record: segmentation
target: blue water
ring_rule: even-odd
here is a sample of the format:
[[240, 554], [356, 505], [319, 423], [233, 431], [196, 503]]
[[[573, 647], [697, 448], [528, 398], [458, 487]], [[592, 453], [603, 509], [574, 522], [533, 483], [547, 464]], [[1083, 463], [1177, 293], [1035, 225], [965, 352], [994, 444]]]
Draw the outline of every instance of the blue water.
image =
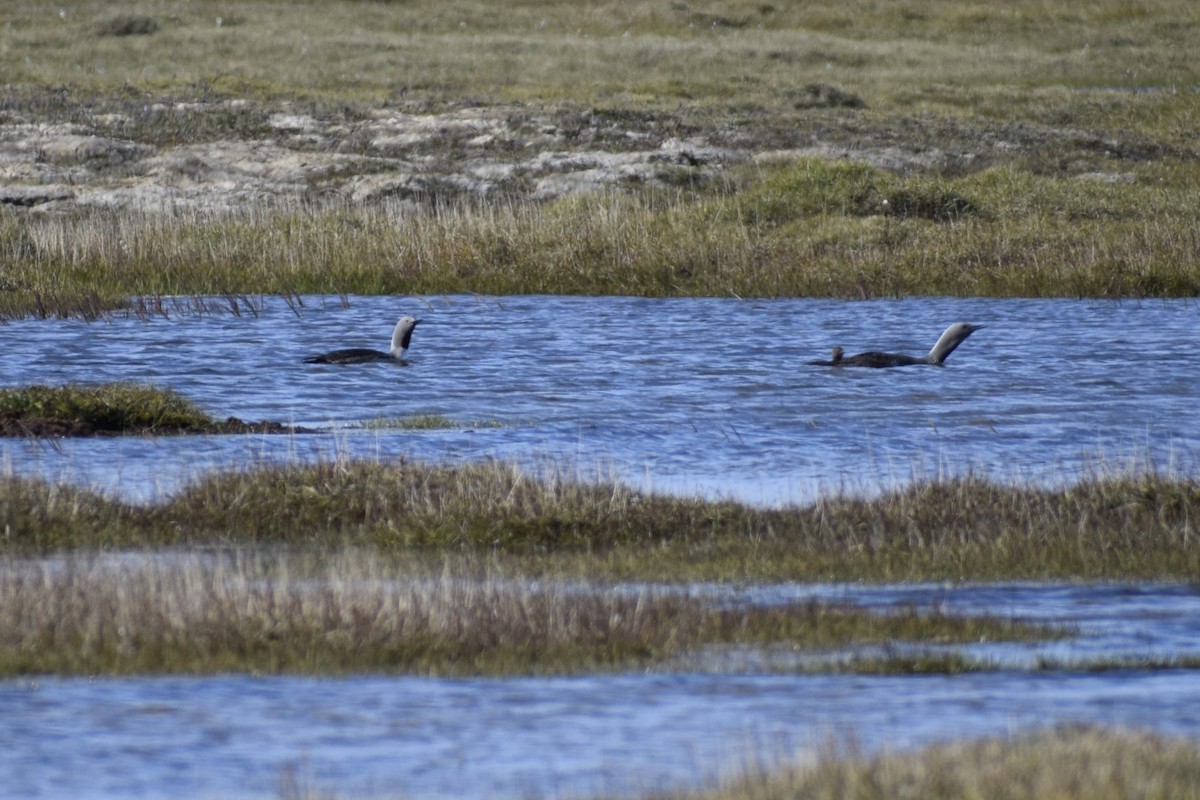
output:
[[[0, 327], [5, 349], [0, 385], [133, 380], [174, 387], [218, 417], [267, 418], [326, 429], [318, 435], [0, 442], [7, 470], [82, 483], [137, 499], [157, 498], [204, 472], [255, 463], [340, 457], [458, 460], [492, 456], [559, 465], [663, 490], [730, 496], [757, 503], [804, 502], [825, 491], [876, 492], [914, 479], [974, 471], [1001, 479], [1057, 483], [1100, 472], [1152, 469], [1195, 476], [1200, 459], [1200, 307], [1188, 302], [939, 299], [860, 302], [528, 297], [305, 299], [300, 309], [271, 298], [240, 314], [183, 314], [147, 321], [17, 321]], [[859, 603], [882, 611], [911, 605], [961, 614], [992, 613], [1073, 626], [1078, 637], [1033, 645], [974, 644], [964, 651], [995, 664], [994, 672], [948, 677], [798, 676], [772, 673], [783, 661], [758, 653], [708, 654], [660, 673], [551, 679], [440, 680], [373, 677], [318, 679], [246, 677], [12, 680], [0, 682], [0, 798], [272, 797], [286, 794], [288, 778], [341, 797], [523, 798], [638, 791], [706, 779], [751, 762], [810, 756], [831, 739], [870, 751], [1077, 721], [1144, 727], [1200, 739], [1200, 678], [1186, 670], [1075, 672], [1069, 667], [1104, 658], [1200, 657], [1200, 589], [1186, 585], [1015, 584], [996, 586], [692, 586], [686, 590], [722, 602], [774, 603], [807, 597]], [[924, 353], [950, 321], [986, 324], [939, 369], [835, 370], [806, 366], [833, 346]], [[420, 316], [408, 365], [321, 366], [302, 364], [303, 356], [340, 346], [385, 347], [397, 317]], [[445, 415], [457, 424], [434, 432], [362, 429], [361, 422], [419, 414]], [[1033, 670], [1047, 659], [1063, 668]]]
[[726, 662], [723, 670], [551, 678], [441, 680], [374, 677], [324, 679], [247, 677], [11, 680], [0, 684], [0, 798], [279, 797], [284, 774], [297, 773], [311, 789], [342, 797], [521, 798], [636, 791], [709, 779], [751, 763], [810, 759], [831, 742], [871, 752], [976, 736], [1009, 734], [1057, 723], [1090, 722], [1200, 738], [1200, 681], [1193, 670], [1095, 672], [1025, 669], [1038, 654], [1069, 667], [1098, 656], [1200, 656], [1200, 587], [1035, 585], [990, 586], [772, 586], [739, 590], [708, 585], [693, 588], [732, 601], [771, 602], [799, 597], [854, 601], [882, 610], [910, 605], [953, 613], [999, 613], [1036, 621], [1059, 621], [1078, 630], [1078, 639], [1032, 645], [975, 645], [972, 654], [996, 662], [997, 671], [953, 676], [901, 677], [775, 674]]
[[[462, 296], [425, 298], [305, 298], [301, 308], [268, 297], [251, 313], [172, 316], [148, 321], [19, 321], [0, 327], [7, 355], [0, 367], [0, 385], [135, 380], [176, 388], [214, 414], [322, 427], [329, 433], [296, 437], [209, 437], [0, 443], [9, 469], [87, 484], [136, 498], [158, 497], [203, 472], [256, 462], [355, 456], [385, 459], [402, 455], [440, 461], [493, 456], [554, 463], [667, 491], [729, 496], [756, 503], [804, 502], [825, 491], [876, 492], [911, 480], [973, 471], [1004, 479], [1058, 482], [1104, 471], [1151, 468], [1193, 475], [1200, 460], [1200, 306], [1190, 302], [942, 299], [879, 301], [676, 299]], [[923, 354], [948, 324], [958, 319], [985, 324], [938, 369], [836, 370], [805, 365], [839, 343], [851, 353], [871, 348]], [[404, 313], [420, 317], [406, 367], [304, 365], [303, 356], [345, 345], [386, 348], [395, 320]], [[380, 419], [434, 414], [452, 419], [457, 426], [437, 431], [364, 430], [354, 426]]]

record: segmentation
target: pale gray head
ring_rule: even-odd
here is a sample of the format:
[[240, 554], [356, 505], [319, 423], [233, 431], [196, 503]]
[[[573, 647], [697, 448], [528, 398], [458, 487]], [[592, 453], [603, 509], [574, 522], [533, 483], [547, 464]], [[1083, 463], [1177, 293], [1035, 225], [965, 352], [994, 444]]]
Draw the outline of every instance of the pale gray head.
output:
[[928, 362], [932, 364], [940, 364], [964, 341], [974, 332], [986, 326], [972, 324], [964, 322], [957, 322], [948, 327], [931, 350], [927, 357]]
[[398, 359], [403, 357], [410, 344], [413, 331], [415, 327], [420, 321], [410, 316], [404, 316], [398, 322], [394, 330], [391, 343], [391, 354]]

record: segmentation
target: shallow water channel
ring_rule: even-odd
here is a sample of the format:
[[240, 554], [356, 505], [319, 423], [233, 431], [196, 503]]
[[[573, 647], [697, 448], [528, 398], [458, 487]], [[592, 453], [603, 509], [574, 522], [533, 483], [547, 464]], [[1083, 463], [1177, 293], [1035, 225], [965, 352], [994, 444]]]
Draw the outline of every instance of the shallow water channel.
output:
[[724, 659], [720, 669], [550, 679], [296, 678], [245, 677], [9, 680], [0, 686], [0, 798], [59, 798], [273, 797], [293, 774], [310, 788], [343, 797], [514, 798], [626, 793], [717, 777], [746, 764], [809, 759], [833, 745], [864, 753], [982, 735], [1002, 735], [1056, 723], [1087, 722], [1152, 729], [1200, 738], [1200, 681], [1194, 671], [1164, 669], [1097, 672], [1027, 669], [1039, 657], [1072, 664], [1103, 656], [1200, 655], [1200, 589], [1177, 586], [1013, 585], [992, 586], [775, 586], [738, 592], [725, 587], [693, 587], [731, 601], [772, 602], [799, 596], [855, 601], [883, 609], [912, 603], [963, 614], [990, 612], [1070, 624], [1079, 637], [1040, 645], [974, 645], [971, 654], [995, 662], [997, 670], [953, 676], [790, 675]]
[[[724, 494], [757, 503], [804, 502], [822, 491], [876, 491], [913, 479], [970, 470], [1023, 480], [1068, 481], [1091, 471], [1150, 465], [1192, 474], [1200, 458], [1200, 305], [1188, 302], [937, 299], [869, 302], [462, 296], [419, 300], [408, 298], [306, 298], [298, 313], [280, 299], [266, 299], [256, 313], [188, 315], [145, 321], [17, 321], [0, 327], [6, 356], [0, 364], [0, 385], [136, 380], [174, 387], [217, 416], [275, 420], [333, 430], [317, 436], [78, 440], [54, 443], [9, 441], [0, 444], [10, 468], [104, 487], [138, 499], [170, 491], [198, 472], [267, 460], [406, 455], [437, 460], [499, 456], [573, 464], [583, 471], [674, 491]], [[827, 357], [831, 345], [924, 354], [948, 324], [959, 319], [985, 324], [950, 357], [945, 367], [874, 370], [814, 368], [804, 362]], [[406, 365], [327, 366], [302, 364], [303, 356], [346, 345], [387, 348], [393, 324], [403, 313], [420, 317]], [[362, 425], [416, 415], [439, 415], [454, 423], [446, 429], [413, 431]]]
[[[560, 465], [663, 490], [730, 496], [760, 504], [804, 502], [825, 491], [876, 492], [914, 479], [972, 471], [1000, 478], [1056, 483], [1103, 471], [1153, 468], [1194, 476], [1200, 463], [1200, 307], [1193, 303], [954, 299], [855, 302], [533, 297], [305, 299], [299, 309], [274, 298], [228, 313], [98, 322], [21, 320], [4, 325], [0, 386], [132, 380], [174, 387], [218, 417], [266, 418], [325, 429], [316, 435], [0, 441], [7, 470], [93, 485], [140, 501], [163, 495], [199, 473], [257, 462], [352, 456], [452, 460], [493, 456]], [[28, 679], [0, 681], [0, 798], [270, 797], [285, 794], [289, 775], [341, 797], [507, 798], [635, 791], [712, 777], [747, 763], [810, 755], [830, 741], [870, 751], [1071, 721], [1132, 725], [1200, 738], [1200, 677], [1186, 670], [1075, 671], [1060, 667], [1100, 660], [1200, 657], [1200, 588], [1183, 585], [690, 586], [718, 602], [768, 603], [810, 596], [886, 608], [913, 606], [965, 614], [988, 612], [1075, 626], [1080, 636], [1036, 645], [975, 645], [967, 653], [995, 664], [995, 670], [958, 676], [900, 677], [778, 675], [770, 658], [751, 653], [660, 673], [551, 679], [267, 678]], [[986, 324], [939, 369], [839, 370], [806, 366], [832, 346], [922, 353], [956, 319]], [[408, 312], [420, 318], [407, 366], [332, 367], [302, 364], [303, 356], [342, 345], [386, 348], [395, 319]], [[433, 414], [453, 421], [447, 428], [413, 431], [363, 423]]]

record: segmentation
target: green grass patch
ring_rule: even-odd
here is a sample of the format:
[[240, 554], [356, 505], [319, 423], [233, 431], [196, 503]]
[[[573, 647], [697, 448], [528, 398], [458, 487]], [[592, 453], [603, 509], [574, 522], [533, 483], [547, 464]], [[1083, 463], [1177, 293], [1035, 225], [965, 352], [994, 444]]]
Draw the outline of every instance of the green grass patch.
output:
[[274, 422], [247, 423], [232, 417], [222, 421], [215, 420], [188, 399], [173, 390], [126, 382], [92, 386], [70, 385], [53, 387], [41, 385], [20, 388], [0, 389], [0, 435], [46, 437], [136, 434], [151, 435], [201, 433], [301, 432]]
[[33, 435], [76, 435], [134, 433], [197, 432], [213, 429], [215, 421], [185, 397], [171, 390], [131, 383], [118, 383], [98, 386], [71, 385], [55, 387], [39, 385], [22, 388], [0, 390], [0, 429], [11, 435], [27, 432]]
[[[264, 97], [368, 99], [409, 98], [430, 102], [450, 96], [486, 99], [517, 97], [539, 101], [566, 96], [589, 102], [609, 98], [663, 104], [727, 94], [731, 104], [768, 106], [813, 94], [811, 86], [832, 82], [853, 84], [858, 89], [844, 93], [872, 103], [893, 103], [899, 93], [950, 87], [990, 87], [1194, 85], [1197, 67], [1185, 50], [1200, 21], [1194, 4], [1179, 0], [1136, 4], [1107, 0], [1083, 8], [1023, 0], [1001, 7], [930, 0], [806, 4], [802, 7], [737, 0], [670, 6], [648, 0], [590, 3], [585, 10], [568, 4], [523, 0], [496, 7], [470, 0], [418, 0], [402, 3], [296, 2], [293, 14], [280, 16], [274, 2], [247, 0], [234, 11], [219, 0], [165, 0], [137, 12], [114, 15], [112, 7], [83, 0], [67, 0], [50, 13], [34, 0], [16, 2], [1, 65], [11, 81], [35, 80], [94, 87], [180, 90], [201, 82], [249, 87]], [[122, 41], [137, 34], [136, 50]]]

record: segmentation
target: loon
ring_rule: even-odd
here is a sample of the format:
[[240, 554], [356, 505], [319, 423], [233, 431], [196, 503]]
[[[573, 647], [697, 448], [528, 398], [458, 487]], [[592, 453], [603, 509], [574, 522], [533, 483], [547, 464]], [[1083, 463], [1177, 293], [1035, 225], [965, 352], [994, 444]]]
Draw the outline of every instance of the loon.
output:
[[853, 366], [875, 368], [882, 368], [915, 365], [928, 365], [941, 366], [948, 356], [975, 331], [985, 326], [959, 322], [953, 324], [947, 328], [927, 355], [918, 357], [902, 354], [875, 352], [868, 352], [846, 357], [840, 347], [834, 347], [832, 354], [832, 359], [828, 361], [817, 360], [808, 363], [821, 366]]
[[355, 348], [341, 349], [304, 359], [304, 363], [345, 364], [353, 364], [380, 361], [401, 361], [409, 346], [414, 328], [421, 321], [409, 316], [405, 316], [399, 320], [393, 332], [390, 351], [386, 353], [368, 348]]
[[830, 360], [814, 360], [807, 362], [811, 365], [822, 366], [840, 366], [843, 359], [844, 352], [843, 348], [839, 346], [835, 346], [832, 351]]

